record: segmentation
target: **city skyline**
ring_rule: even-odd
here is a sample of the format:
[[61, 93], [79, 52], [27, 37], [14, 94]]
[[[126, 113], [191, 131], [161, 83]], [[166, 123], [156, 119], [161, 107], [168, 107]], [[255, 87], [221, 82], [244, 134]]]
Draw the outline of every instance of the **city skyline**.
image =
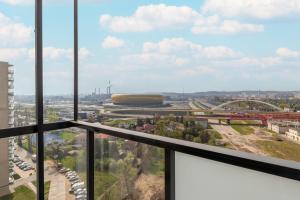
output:
[[[300, 2], [296, 0], [289, 1], [290, 5], [281, 0], [276, 0], [271, 4], [266, 1], [247, 0], [249, 6], [234, 4], [229, 0], [220, 2], [213, 0], [184, 2], [184, 1], [133, 1], [128, 2], [108, 1], [95, 1], [85, 2], [79, 0], [79, 21], [80, 93], [87, 93], [92, 90], [91, 86], [104, 90], [111, 79], [113, 85], [112, 91], [116, 93], [175, 92], [227, 91], [250, 90], [299, 90], [300, 81], [297, 76], [300, 71], [298, 67], [300, 56], [299, 42], [296, 37], [299, 30], [299, 18]], [[2, 0], [0, 12], [0, 59], [14, 65], [15, 71], [15, 88], [16, 94], [34, 94], [34, 6], [30, 1], [18, 1]], [[73, 92], [72, 64], [73, 30], [72, 13], [73, 9], [69, 3], [54, 3], [50, 1], [45, 3], [44, 10], [44, 57], [45, 95], [60, 94], [69, 94]], [[228, 4], [233, 6], [228, 9]]]

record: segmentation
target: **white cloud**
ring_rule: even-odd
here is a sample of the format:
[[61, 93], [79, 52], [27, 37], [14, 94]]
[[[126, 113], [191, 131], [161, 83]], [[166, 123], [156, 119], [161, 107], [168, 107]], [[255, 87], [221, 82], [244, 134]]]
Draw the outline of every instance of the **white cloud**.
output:
[[[27, 59], [30, 60], [34, 60], [35, 58], [35, 49], [33, 48], [0, 48], [0, 60], [3, 61], [13, 62], [17, 60]], [[43, 55], [45, 59], [52, 60], [52, 61], [61, 59], [65, 59], [72, 60], [73, 58], [73, 49], [69, 48], [68, 49], [51, 47], [45, 47], [43, 51]], [[91, 54], [89, 50], [86, 48], [80, 48], [79, 51], [79, 59], [85, 59], [92, 55]]]
[[85, 59], [93, 55], [92, 54], [89, 50], [90, 49], [84, 48], [80, 48], [78, 54], [80, 55], [78, 55], [80, 60]]
[[263, 25], [249, 24], [240, 23], [239, 21], [233, 20], [221, 20], [219, 16], [215, 15], [216, 16], [212, 16], [205, 18], [200, 19], [196, 21], [191, 31], [195, 34], [206, 34], [204, 33], [211, 34], [233, 34], [241, 32], [260, 32], [264, 31], [264, 27]]
[[21, 23], [14, 21], [0, 12], [0, 45], [5, 46], [20, 45], [25, 44], [32, 40], [33, 38], [33, 28], [27, 26], [22, 23]]
[[124, 46], [125, 43], [124, 40], [114, 37], [110, 36], [108, 36], [103, 40], [102, 45], [102, 47], [106, 49], [117, 48]]
[[200, 15], [191, 8], [186, 6], [176, 7], [178, 6], [168, 6], [164, 4], [159, 4], [157, 5], [150, 5], [142, 6], [138, 7], [134, 14], [131, 16], [126, 17], [120, 16], [102, 15], [100, 18], [100, 23], [101, 25], [109, 27], [112, 31], [117, 32], [144, 32], [149, 31], [160, 28], [166, 28], [191, 23]]
[[[63, 48], [49, 47], [45, 47], [43, 51], [44, 57], [46, 59], [53, 60], [66, 59], [73, 60], [74, 56], [74, 52], [72, 48]], [[85, 59], [92, 55], [91, 54], [89, 50], [86, 48], [80, 48], [78, 53], [79, 59]]]
[[300, 51], [297, 51], [291, 50], [287, 48], [279, 48], [276, 50], [276, 54], [280, 57], [291, 58], [296, 58], [300, 57]]
[[211, 46], [203, 47], [202, 45], [191, 42], [182, 38], [173, 38], [169, 39], [164, 39], [160, 41], [157, 43], [148, 42], [144, 43], [143, 48], [143, 52], [146, 53], [151, 53], [164, 54], [181, 56], [192, 57], [204, 57], [210, 59], [217, 59], [234, 57], [239, 56], [239, 53], [227, 47], [223, 46]]
[[228, 17], [242, 16], [243, 17], [250, 17], [262, 19], [269, 19], [275, 17], [283, 17], [288, 16], [299, 15], [300, 11], [300, 0], [206, 0], [202, 9], [204, 13], [212, 13], [217, 14]]
[[28, 58], [29, 56], [29, 52], [27, 48], [0, 48], [0, 61], [4, 61], [11, 62], [14, 60]]
[[[100, 16], [100, 25], [107, 27], [114, 32], [146, 32], [155, 30], [160, 29], [166, 29], [175, 28], [173, 29], [192, 27], [192, 32], [197, 34], [204, 33], [212, 33], [224, 34], [242, 32], [258, 32], [263, 31], [263, 25], [248, 24], [244, 24], [237, 21], [231, 20], [223, 20], [216, 16], [207, 17], [203, 16], [198, 12], [189, 7], [185, 6], [168, 6], [164, 4], [159, 4], [157, 5], [147, 5], [138, 7], [136, 11], [130, 16], [112, 16], [108, 14]], [[218, 18], [217, 20], [214, 18]]]

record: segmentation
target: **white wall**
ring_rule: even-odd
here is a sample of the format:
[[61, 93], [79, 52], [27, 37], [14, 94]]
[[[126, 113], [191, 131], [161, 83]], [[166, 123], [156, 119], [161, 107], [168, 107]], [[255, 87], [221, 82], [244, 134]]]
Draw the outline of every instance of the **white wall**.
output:
[[300, 200], [300, 182], [251, 170], [226, 164], [176, 152], [175, 161], [176, 187], [175, 185], [176, 193], [176, 200]]

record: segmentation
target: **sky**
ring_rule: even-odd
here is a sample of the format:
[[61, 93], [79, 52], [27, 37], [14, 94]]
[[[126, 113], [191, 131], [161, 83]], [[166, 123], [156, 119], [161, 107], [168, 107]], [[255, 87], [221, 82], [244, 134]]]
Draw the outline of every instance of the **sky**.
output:
[[[300, 28], [300, 0], [240, 0], [203, 0], [187, 1], [174, 0], [170, 1], [140, 0], [79, 0], [79, 86], [81, 94], [91, 93], [96, 88], [100, 88], [104, 93], [110, 79], [113, 93], [147, 93], [170, 92], [231, 91], [242, 90], [300, 90], [300, 42], [299, 38]], [[64, 94], [73, 94], [73, 1], [67, 0], [44, 0], [43, 10], [44, 78], [44, 91], [45, 95]], [[0, 0], [0, 61], [7, 61], [15, 67], [15, 94], [34, 94], [35, 85], [34, 76], [34, 0]]]

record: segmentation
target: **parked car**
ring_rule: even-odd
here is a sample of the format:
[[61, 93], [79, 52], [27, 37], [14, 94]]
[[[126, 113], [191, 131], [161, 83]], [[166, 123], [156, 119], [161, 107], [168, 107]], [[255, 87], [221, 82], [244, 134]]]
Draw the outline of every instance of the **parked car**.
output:
[[19, 166], [24, 163], [22, 160], [21, 160], [17, 162], [16, 165], [16, 166], [20, 167]]
[[32, 162], [36, 162], [37, 156], [38, 155], [34, 154], [31, 156]]
[[86, 195], [87, 193], [86, 189], [84, 188], [80, 189], [79, 189], [75, 191], [74, 192], [75, 195]]
[[83, 189], [84, 187], [84, 185], [81, 186], [81, 185], [73, 187], [69, 190], [71, 190], [73, 192], [79, 189]]
[[60, 173], [66, 173], [67, 172], [67, 168], [64, 167], [60, 169], [59, 172]]
[[15, 178], [11, 177], [9, 179], [9, 184], [13, 184], [14, 183], [14, 179]]
[[14, 157], [13, 160], [14, 163], [16, 163], [21, 160], [20, 159], [19, 157]]
[[74, 198], [77, 200], [86, 200], [87, 199], [87, 195], [79, 195]]
[[80, 182], [75, 184], [71, 187], [73, 188], [77, 186], [84, 186], [84, 182]]
[[72, 181], [79, 180], [79, 177], [77, 176], [73, 176], [75, 177], [72, 177], [68, 180]]
[[67, 179], [71, 179], [69, 178], [76, 176], [78, 174], [73, 173], [75, 174], [70, 174], [66, 176]]

